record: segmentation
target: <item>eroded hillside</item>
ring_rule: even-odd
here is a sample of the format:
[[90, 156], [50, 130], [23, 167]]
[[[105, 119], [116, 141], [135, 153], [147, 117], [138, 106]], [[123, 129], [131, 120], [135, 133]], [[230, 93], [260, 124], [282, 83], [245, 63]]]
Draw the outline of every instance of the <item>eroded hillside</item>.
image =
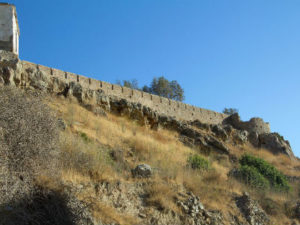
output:
[[[298, 224], [300, 217], [299, 188], [300, 162], [293, 154], [287, 141], [278, 134], [269, 132], [260, 118], [244, 123], [235, 114], [222, 124], [212, 125], [197, 121], [184, 121], [158, 114], [150, 108], [129, 102], [125, 99], [108, 96], [105, 92], [91, 92], [82, 88], [80, 84], [58, 83], [62, 91], [54, 92], [54, 79], [44, 79], [40, 71], [28, 71], [21, 68], [13, 62], [6, 62], [1, 64], [0, 76], [4, 84], [0, 89], [0, 115], [1, 191], [0, 224], [153, 224], [233, 224]], [[257, 128], [253, 124], [262, 126]]]

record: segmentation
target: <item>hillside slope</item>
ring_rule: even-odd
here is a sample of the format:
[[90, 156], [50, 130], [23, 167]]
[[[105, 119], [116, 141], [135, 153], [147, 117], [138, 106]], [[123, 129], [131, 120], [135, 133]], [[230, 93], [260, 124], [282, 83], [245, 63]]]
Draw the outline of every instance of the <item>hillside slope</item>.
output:
[[[300, 219], [299, 184], [300, 162], [293, 154], [287, 141], [278, 134], [265, 132], [265, 129], [253, 128], [252, 123], [265, 125], [258, 119], [243, 123], [236, 114], [219, 125], [206, 124], [199, 121], [180, 121], [166, 115], [159, 115], [150, 108], [131, 103], [123, 99], [107, 96], [104, 92], [92, 93], [75, 84], [60, 83], [62, 92], [54, 92], [52, 79], [43, 79], [39, 71], [24, 71], [14, 62], [0, 60], [0, 77], [5, 85], [0, 87], [0, 127], [1, 191], [0, 224], [162, 224], [233, 224], [298, 224]], [[93, 103], [96, 94], [97, 104]], [[21, 154], [16, 149], [22, 149]]]

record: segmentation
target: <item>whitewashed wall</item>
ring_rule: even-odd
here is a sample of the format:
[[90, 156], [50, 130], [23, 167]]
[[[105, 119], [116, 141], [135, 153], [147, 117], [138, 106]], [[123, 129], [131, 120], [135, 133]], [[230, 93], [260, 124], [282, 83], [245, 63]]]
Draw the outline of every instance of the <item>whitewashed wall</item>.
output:
[[12, 47], [11, 51], [12, 51], [16, 54], [20, 53], [19, 52], [19, 33], [16, 15], [15, 11], [15, 7], [11, 5], [7, 5], [3, 4], [0, 3], [0, 43], [1, 41], [4, 46], [6, 41], [8, 45]]
[[17, 13], [13, 12], [13, 18], [12, 22], [13, 26], [13, 52], [17, 54], [19, 53], [19, 30], [17, 22], [16, 14]]

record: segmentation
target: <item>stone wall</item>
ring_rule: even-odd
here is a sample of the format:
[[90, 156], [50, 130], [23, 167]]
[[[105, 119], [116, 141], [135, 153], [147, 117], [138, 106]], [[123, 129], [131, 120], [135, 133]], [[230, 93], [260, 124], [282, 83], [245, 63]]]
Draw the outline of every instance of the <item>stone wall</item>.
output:
[[117, 85], [108, 83], [103, 81], [100, 81], [76, 74], [48, 67], [31, 63], [26, 61], [21, 61], [22, 65], [24, 69], [35, 69], [37, 68], [45, 74], [51, 76], [68, 83], [73, 82], [80, 83], [83, 88], [93, 90], [97, 90], [101, 89], [109, 96], [114, 96], [126, 99], [130, 102], [140, 103], [141, 104], [149, 107], [161, 114], [165, 114], [169, 116], [173, 116], [177, 119], [182, 120], [198, 120], [204, 123], [214, 124], [218, 124], [222, 122], [228, 115], [197, 107], [180, 102], [172, 100], [162, 97], [137, 90], [135, 90]]
[[253, 118], [252, 118], [248, 121], [241, 121], [240, 116], [236, 113], [226, 118], [223, 122], [223, 124], [229, 124], [233, 126], [235, 128], [241, 130], [245, 130], [251, 133], [252, 132], [256, 132], [257, 134], [270, 133], [270, 127], [269, 123], [265, 122], [260, 118], [257, 117]]

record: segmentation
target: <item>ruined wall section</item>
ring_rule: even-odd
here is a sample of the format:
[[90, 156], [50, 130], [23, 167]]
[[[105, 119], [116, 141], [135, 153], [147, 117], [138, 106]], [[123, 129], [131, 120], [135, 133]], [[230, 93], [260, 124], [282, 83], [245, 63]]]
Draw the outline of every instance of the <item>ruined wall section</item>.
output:
[[147, 106], [151, 108], [158, 113], [165, 114], [169, 116], [173, 116], [177, 119], [182, 120], [195, 120], [197, 119], [203, 123], [216, 124], [222, 123], [222, 122], [227, 116], [227, 115], [209, 110], [200, 108], [180, 102], [172, 100], [162, 97], [144, 92], [143, 91], [135, 90], [106, 82], [93, 79], [80, 75], [44, 66], [31, 63], [26, 61], [22, 61], [23, 68], [31, 68], [38, 69], [48, 76], [57, 78], [67, 83], [74, 82], [80, 83], [83, 88], [93, 90], [97, 90], [101, 89], [109, 96], [114, 96], [118, 97], [123, 98], [131, 102], [138, 103]]
[[235, 129], [244, 130], [245, 130], [251, 133], [254, 132], [255, 132], [258, 134], [269, 133], [271, 132], [269, 123], [263, 121], [263, 119], [257, 117], [253, 118], [252, 118], [248, 121], [242, 121], [237, 113], [234, 114], [229, 116], [223, 121], [223, 124], [229, 124], [235, 128]]

